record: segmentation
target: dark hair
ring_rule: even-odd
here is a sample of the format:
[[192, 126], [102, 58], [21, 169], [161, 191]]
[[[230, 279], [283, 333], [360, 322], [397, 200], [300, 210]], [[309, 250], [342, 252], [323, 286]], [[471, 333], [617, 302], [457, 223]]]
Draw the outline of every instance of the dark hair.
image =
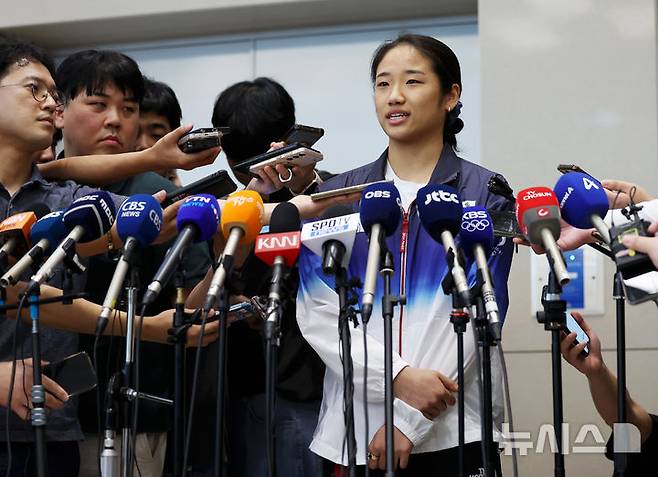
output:
[[11, 66], [23, 59], [31, 60], [42, 64], [50, 73], [54, 78], [55, 74], [55, 68], [53, 60], [47, 52], [41, 48], [33, 44], [4, 36], [0, 36], [0, 79], [7, 75]]
[[271, 142], [281, 140], [285, 134], [295, 123], [295, 108], [293, 99], [281, 85], [272, 79], [260, 77], [254, 80], [237, 83], [224, 90], [218, 97], [213, 108], [212, 123], [214, 127], [229, 126], [232, 131], [222, 139], [222, 146], [226, 154], [230, 159], [238, 161], [263, 153], [269, 148]]
[[119, 52], [106, 50], [84, 50], [70, 55], [64, 59], [57, 69], [55, 80], [58, 87], [63, 93], [68, 102], [73, 99], [84, 90], [88, 96], [103, 90], [108, 83], [112, 83], [126, 95], [130, 94], [140, 103], [144, 95], [144, 80], [137, 64], [133, 59]]
[[[456, 55], [446, 44], [432, 37], [414, 34], [405, 34], [392, 41], [386, 42], [379, 46], [374, 55], [372, 60], [370, 73], [372, 82], [375, 82], [377, 69], [385, 55], [393, 49], [401, 45], [408, 45], [413, 47], [417, 50], [431, 62], [433, 70], [439, 79], [441, 85], [441, 89], [444, 94], [450, 90], [453, 84], [457, 84], [462, 89], [460, 65]], [[443, 132], [444, 142], [456, 148], [456, 134], [463, 128], [464, 124], [462, 120], [458, 118], [461, 110], [461, 102], [447, 114]]]
[[165, 117], [169, 123], [171, 130], [178, 128], [181, 124], [182, 112], [179, 102], [172, 88], [167, 85], [167, 84], [144, 77], [144, 95], [140, 107], [140, 114], [151, 113]]

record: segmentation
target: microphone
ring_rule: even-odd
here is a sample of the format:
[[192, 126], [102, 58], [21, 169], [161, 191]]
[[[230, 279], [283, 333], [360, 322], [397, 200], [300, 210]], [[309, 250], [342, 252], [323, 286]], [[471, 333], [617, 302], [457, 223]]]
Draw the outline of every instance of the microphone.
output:
[[0, 223], [0, 238], [4, 240], [2, 247], [0, 247], [0, 264], [5, 262], [9, 255], [23, 255], [29, 247], [29, 238], [30, 230], [37, 220], [50, 212], [50, 209], [44, 204], [38, 203], [33, 206], [34, 210], [30, 211], [20, 212], [9, 217]]
[[124, 245], [122, 255], [119, 260], [103, 303], [101, 312], [98, 319], [96, 329], [96, 336], [101, 336], [114, 309], [122, 287], [131, 264], [133, 254], [139, 247], [144, 248], [151, 244], [157, 237], [161, 230], [163, 214], [161, 206], [153, 196], [146, 194], [138, 194], [130, 197], [124, 202], [119, 210], [116, 223], [117, 232]]
[[30, 231], [29, 238], [30, 242], [36, 244], [15, 263], [0, 279], [0, 285], [4, 287], [11, 285], [15, 285], [23, 275], [32, 265], [40, 262], [42, 258], [52, 253], [56, 244], [60, 243], [66, 237], [67, 233], [63, 219], [64, 211], [58, 211], [47, 214], [35, 223]]
[[517, 194], [516, 215], [521, 230], [527, 237], [530, 243], [541, 246], [546, 250], [551, 268], [560, 285], [568, 284], [570, 280], [562, 254], [556, 242], [560, 235], [560, 213], [558, 200], [555, 194], [551, 189], [544, 187], [525, 188]]
[[263, 222], [264, 205], [261, 197], [257, 192], [249, 190], [241, 190], [229, 195], [223, 208], [221, 220], [221, 227], [223, 235], [226, 239], [225, 247], [207, 293], [203, 309], [206, 314], [215, 304], [220, 291], [223, 287], [232, 264], [233, 256], [238, 244], [249, 244], [253, 242], [262, 228]]
[[186, 198], [180, 206], [177, 216], [176, 224], [179, 235], [169, 249], [163, 262], [156, 273], [151, 283], [147, 288], [143, 298], [142, 306], [145, 307], [153, 303], [164, 287], [171, 278], [179, 264], [189, 244], [207, 241], [216, 233], [220, 216], [220, 209], [216, 198], [209, 194], [198, 194]]
[[454, 260], [448, 260], [453, 281], [463, 306], [470, 306], [470, 292], [464, 269], [460, 261], [459, 252], [454, 241], [454, 236], [458, 234], [461, 228], [463, 209], [457, 190], [451, 187], [444, 185], [429, 184], [418, 190], [416, 201], [421, 222], [428, 234], [436, 241], [442, 243], [447, 254], [453, 253]]
[[364, 322], [369, 321], [372, 312], [378, 274], [380, 270], [380, 262], [382, 258], [382, 252], [387, 249], [383, 239], [393, 234], [399, 225], [402, 217], [401, 208], [401, 201], [399, 192], [393, 184], [384, 183], [370, 185], [364, 190], [360, 204], [360, 219], [363, 229], [369, 236], [369, 246], [362, 297], [362, 318]]
[[272, 273], [268, 298], [267, 317], [265, 325], [265, 337], [272, 340], [278, 320], [278, 314], [281, 302], [282, 286], [287, 269], [293, 267], [298, 257], [301, 245], [300, 234], [300, 228], [301, 224], [299, 212], [296, 206], [288, 202], [282, 202], [275, 207], [271, 216], [269, 233], [259, 235], [256, 240], [254, 255], [268, 265], [272, 266]]
[[558, 199], [562, 217], [571, 226], [582, 229], [587, 229], [594, 227], [606, 243], [610, 244], [610, 232], [603, 219], [606, 215], [609, 209], [607, 196], [602, 185], [598, 180], [587, 174], [579, 172], [570, 172], [561, 176], [553, 189]]
[[32, 278], [26, 290], [26, 294], [32, 294], [39, 285], [49, 280], [54, 275], [56, 267], [67, 258], [69, 254], [74, 253], [74, 247], [77, 242], [83, 243], [95, 240], [106, 234], [111, 228], [114, 221], [116, 210], [110, 194], [99, 189], [92, 194], [74, 200], [63, 214], [64, 225], [68, 234]]
[[487, 258], [491, 253], [494, 246], [494, 239], [493, 220], [485, 208], [476, 206], [465, 208], [462, 218], [460, 236], [462, 248], [468, 257], [474, 259], [481, 281], [481, 291], [488, 323], [493, 339], [497, 342], [501, 340], [501, 333], [502, 323], [500, 319], [495, 293], [488, 265]]
[[360, 229], [359, 213], [353, 213], [349, 207], [342, 205], [336, 205], [327, 209], [320, 220], [307, 223], [302, 227], [301, 238], [302, 244], [314, 253], [322, 258], [322, 270], [327, 275], [335, 275], [339, 269], [347, 269], [350, 260], [356, 234]]

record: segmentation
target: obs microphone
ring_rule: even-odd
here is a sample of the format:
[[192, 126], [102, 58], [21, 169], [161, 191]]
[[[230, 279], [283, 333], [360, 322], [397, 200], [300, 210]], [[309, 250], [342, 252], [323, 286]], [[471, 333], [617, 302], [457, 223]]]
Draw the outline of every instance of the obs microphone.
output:
[[547, 251], [550, 266], [561, 286], [569, 283], [570, 279], [562, 254], [556, 242], [560, 235], [561, 230], [559, 204], [556, 196], [551, 189], [544, 187], [526, 188], [517, 194], [516, 209], [517, 220], [522, 231], [527, 237], [530, 243], [541, 246]]
[[257, 192], [249, 190], [242, 190], [229, 195], [222, 211], [221, 224], [221, 230], [227, 241], [216, 271], [211, 281], [204, 305], [204, 312], [208, 313], [215, 304], [232, 266], [232, 260], [238, 245], [252, 243], [262, 228], [264, 208], [262, 199]]
[[462, 247], [468, 258], [474, 259], [479, 274], [481, 278], [481, 291], [490, 332], [494, 341], [500, 341], [502, 324], [500, 318], [493, 284], [487, 260], [494, 246], [494, 239], [493, 222], [485, 207], [466, 207], [464, 211], [459, 235]]
[[603, 219], [606, 215], [609, 208], [607, 196], [601, 183], [596, 179], [586, 174], [579, 172], [569, 172], [559, 178], [554, 188], [555, 193], [558, 199], [562, 217], [571, 226], [581, 229], [588, 229], [594, 227], [606, 243], [610, 244], [610, 232]]
[[5, 287], [16, 284], [27, 270], [35, 264], [39, 264], [44, 257], [50, 255], [57, 244], [64, 240], [67, 234], [63, 219], [64, 211], [57, 211], [46, 215], [37, 221], [32, 227], [29, 234], [29, 241], [35, 245], [15, 263], [13, 267], [0, 279], [0, 284]]
[[143, 308], [153, 303], [176, 270], [185, 252], [190, 244], [207, 241], [216, 233], [220, 216], [220, 209], [216, 198], [209, 194], [199, 194], [185, 198], [179, 209], [177, 216], [176, 224], [179, 235], [168, 251], [164, 260], [144, 295], [142, 304]]
[[64, 225], [68, 234], [42, 266], [32, 278], [26, 290], [26, 294], [33, 293], [39, 285], [49, 280], [55, 274], [55, 268], [71, 254], [75, 254], [74, 247], [77, 242], [83, 243], [95, 240], [106, 234], [111, 228], [115, 218], [115, 206], [109, 193], [99, 190], [94, 193], [75, 200], [65, 211], [63, 217]]
[[122, 256], [119, 260], [102, 306], [102, 310], [97, 321], [96, 332], [97, 337], [102, 334], [114, 309], [126, 276], [131, 265], [132, 258], [137, 249], [147, 247], [156, 239], [161, 230], [163, 214], [161, 206], [153, 196], [145, 194], [138, 194], [130, 197], [123, 203], [119, 211], [116, 223], [117, 233], [124, 244]]
[[34, 205], [34, 211], [20, 212], [9, 217], [0, 223], [0, 236], [5, 242], [0, 249], [0, 264], [4, 263], [9, 255], [19, 256], [25, 254], [29, 246], [29, 237], [30, 231], [37, 220], [50, 212], [47, 206], [40, 203]]
[[368, 322], [371, 316], [382, 254], [387, 249], [383, 239], [392, 235], [397, 229], [402, 218], [400, 193], [393, 184], [382, 183], [369, 186], [364, 190], [360, 204], [360, 219], [363, 229], [369, 236], [369, 246], [362, 297], [362, 318], [364, 322]]
[[467, 307], [471, 304], [469, 288], [464, 269], [460, 261], [460, 256], [453, 237], [458, 234], [461, 228], [463, 209], [457, 190], [449, 186], [429, 184], [418, 190], [416, 202], [421, 222], [428, 234], [436, 241], [442, 243], [447, 253], [453, 252], [454, 257], [452, 263], [448, 263], [454, 284], [463, 306]]
[[322, 258], [322, 270], [327, 275], [335, 275], [339, 269], [347, 270], [349, 263], [357, 231], [361, 231], [358, 213], [352, 213], [349, 207], [342, 205], [337, 205], [327, 209], [320, 220], [303, 224], [301, 235], [302, 244], [314, 253]]
[[288, 202], [284, 202], [277, 205], [273, 211], [271, 216], [269, 233], [259, 235], [256, 239], [254, 254], [262, 261], [273, 268], [270, 283], [270, 289], [268, 297], [267, 320], [265, 324], [265, 337], [272, 340], [278, 320], [278, 314], [281, 302], [282, 287], [287, 271], [292, 268], [297, 260], [301, 246], [300, 231], [301, 222], [298, 210], [294, 205]]

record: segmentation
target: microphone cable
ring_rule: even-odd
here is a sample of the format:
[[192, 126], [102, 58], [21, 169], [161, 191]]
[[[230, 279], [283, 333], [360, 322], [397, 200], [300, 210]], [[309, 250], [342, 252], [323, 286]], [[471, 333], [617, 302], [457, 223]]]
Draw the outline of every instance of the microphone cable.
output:
[[197, 348], [195, 354], [195, 359], [192, 378], [192, 387], [191, 391], [186, 432], [184, 438], [185, 439], [184, 444], [183, 463], [182, 468], [184, 475], [187, 475], [187, 467], [192, 428], [193, 417], [194, 413], [196, 396], [198, 385], [198, 377], [200, 366], [200, 361], [202, 346], [205, 330], [206, 323], [209, 316], [209, 310], [203, 313], [200, 326], [201, 330], [197, 342]]
[[138, 416], [139, 405], [140, 373], [140, 358], [141, 338], [144, 318], [146, 311], [146, 305], [143, 305], [140, 312], [136, 332], [134, 366], [134, 390], [135, 394], [132, 420], [131, 439], [131, 457], [128, 462], [133, 462], [137, 469], [139, 477], [143, 477], [137, 460], [136, 451], [136, 443]]
[[[504, 397], [505, 399], [506, 411], [509, 422], [510, 435], [514, 436], [514, 428], [510, 393], [507, 368], [502, 345], [502, 341], [497, 345], [499, 357], [501, 362], [501, 368], [503, 375]], [[512, 449], [512, 453], [513, 473], [514, 477], [518, 477], [517, 449], [513, 444]]]
[[368, 457], [369, 451], [368, 452], [369, 442], [369, 416], [368, 411], [367, 388], [368, 364], [367, 337], [367, 321], [362, 319], [362, 325], [364, 361], [363, 391], [364, 420], [365, 434], [365, 473], [365, 477], [369, 477], [369, 461]]

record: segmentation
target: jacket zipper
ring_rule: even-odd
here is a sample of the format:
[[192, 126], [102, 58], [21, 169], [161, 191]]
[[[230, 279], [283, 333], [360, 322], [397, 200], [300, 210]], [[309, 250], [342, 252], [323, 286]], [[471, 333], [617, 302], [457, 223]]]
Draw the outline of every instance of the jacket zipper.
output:
[[[409, 220], [410, 212], [403, 211], [403, 217], [401, 234], [400, 253], [400, 296], [404, 296], [405, 292], [406, 268], [406, 258], [408, 242]], [[402, 355], [402, 329], [404, 310], [404, 305], [400, 304], [399, 335], [399, 347], [398, 352], [401, 357]], [[411, 211], [411, 207], [410, 205], [409, 211]]]

